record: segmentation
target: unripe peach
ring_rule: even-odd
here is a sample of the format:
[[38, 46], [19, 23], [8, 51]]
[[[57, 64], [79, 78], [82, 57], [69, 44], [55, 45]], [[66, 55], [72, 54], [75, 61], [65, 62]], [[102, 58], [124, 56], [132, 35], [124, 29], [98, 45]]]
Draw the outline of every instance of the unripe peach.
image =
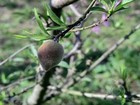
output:
[[38, 57], [42, 66], [46, 71], [50, 69], [56, 65], [62, 60], [64, 52], [62, 45], [52, 40], [48, 40], [42, 44], [38, 50]]

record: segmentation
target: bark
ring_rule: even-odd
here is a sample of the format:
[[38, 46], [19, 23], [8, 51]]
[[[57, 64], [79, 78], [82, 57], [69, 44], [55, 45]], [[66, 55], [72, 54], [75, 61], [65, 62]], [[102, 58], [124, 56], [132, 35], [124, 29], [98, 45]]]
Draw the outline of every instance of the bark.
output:
[[52, 74], [53, 70], [51, 70], [47, 72], [42, 75], [42, 78], [41, 75], [39, 75], [38, 82], [34, 88], [32, 93], [28, 99], [26, 105], [41, 105], [43, 98], [46, 93], [47, 87], [48, 86], [50, 85], [49, 80], [51, 77], [53, 73]]
[[[39, 78], [38, 82], [39, 82], [34, 88], [32, 93], [28, 99], [25, 105], [41, 105], [43, 101], [44, 95], [46, 94], [47, 88], [50, 84], [49, 81], [49, 80], [53, 74], [54, 72], [55, 71], [51, 70], [50, 71], [45, 73], [41, 79], [40, 80], [41, 75]], [[61, 14], [62, 8], [75, 2], [79, 0], [50, 0], [50, 6], [54, 13], [59, 17], [61, 16]], [[54, 31], [53, 34], [54, 35], [59, 33], [60, 31], [58, 30], [56, 31]], [[54, 24], [54, 26], [58, 24], [54, 23], [53, 26]], [[43, 68], [38, 68], [41, 69]], [[39, 71], [41, 71], [40, 69]], [[38, 74], [38, 71], [37, 72]]]
[[[71, 4], [79, 0], [50, 0], [50, 6], [53, 12], [59, 17], [61, 16], [62, 8]], [[53, 31], [53, 36], [57, 35], [61, 30], [55, 30], [57, 31]], [[57, 24], [53, 22], [53, 26], [57, 26], [59, 24]]]
[[54, 8], [59, 9], [69, 5], [79, 0], [51, 0], [51, 6]]

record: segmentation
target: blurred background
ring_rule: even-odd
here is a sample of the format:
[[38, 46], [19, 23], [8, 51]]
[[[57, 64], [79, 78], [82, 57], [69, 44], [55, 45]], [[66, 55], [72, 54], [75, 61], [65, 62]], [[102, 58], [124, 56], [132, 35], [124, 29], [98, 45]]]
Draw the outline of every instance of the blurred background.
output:
[[[37, 57], [37, 48], [40, 46], [41, 42], [40, 40], [44, 39], [46, 36], [42, 35], [34, 17], [33, 8], [37, 8], [41, 13], [43, 10], [43, 3], [49, 3], [49, 1], [31, 0], [0, 0], [0, 63], [0, 89], [18, 80], [25, 78], [34, 76], [39, 63]], [[111, 55], [101, 64], [92, 72], [85, 77], [77, 84], [69, 89], [78, 91], [91, 93], [112, 94], [119, 95], [123, 90], [121, 84], [124, 77], [127, 84], [127, 88], [133, 93], [140, 93], [140, 30], [135, 33]], [[81, 31], [81, 39], [85, 40], [82, 47], [81, 51], [83, 51], [85, 55], [79, 54], [77, 59], [74, 63], [77, 73], [79, 73], [85, 69], [86, 67], [85, 63], [90, 59], [90, 60], [94, 61], [98, 58], [120, 38], [127, 34], [130, 30], [140, 22], [140, 0], [136, 0], [131, 3], [129, 9], [119, 12], [114, 15], [105, 23], [91, 29]], [[47, 102], [48, 104], [57, 105], [121, 105], [121, 101], [104, 100], [93, 98], [89, 98], [81, 96], [66, 94], [68, 93], [62, 93], [62, 94], [52, 99]], [[34, 77], [23, 81], [14, 86], [14, 88], [9, 88], [5, 91], [0, 91], [0, 105], [5, 105], [2, 102], [8, 94], [10, 95], [16, 92], [19, 92], [23, 89], [34, 83], [35, 81]], [[70, 8], [71, 7], [66, 7], [63, 10], [63, 17], [68, 23], [72, 23], [78, 19]], [[69, 38], [65, 38], [60, 42], [64, 47], [66, 54], [72, 49], [74, 45], [75, 38], [72, 34]], [[90, 2], [90, 0], [83, 1], [81, 0], [73, 4], [82, 15]], [[97, 21], [99, 17], [105, 18], [103, 17], [106, 15], [100, 12], [96, 12], [89, 17], [84, 25], [86, 26]], [[63, 71], [62, 76], [57, 79], [56, 78], [51, 80], [52, 84], [56, 85], [65, 79], [65, 76], [67, 72], [67, 67], [61, 66]], [[24, 101], [31, 92], [29, 91], [20, 96]], [[21, 51], [13, 57], [7, 61], [2, 63], [7, 58], [12, 55], [16, 53], [20, 49]], [[67, 58], [63, 60], [68, 64], [66, 66], [70, 65]], [[26, 35], [24, 36], [18, 37], [15, 35]], [[128, 105], [136, 105], [133, 103], [128, 103]]]

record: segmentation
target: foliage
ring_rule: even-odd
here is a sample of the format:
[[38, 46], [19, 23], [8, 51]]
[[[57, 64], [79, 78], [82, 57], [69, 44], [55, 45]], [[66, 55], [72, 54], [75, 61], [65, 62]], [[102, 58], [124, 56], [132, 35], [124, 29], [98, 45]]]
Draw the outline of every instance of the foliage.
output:
[[[6, 4], [5, 8], [0, 7], [4, 11], [2, 16], [0, 16], [0, 31], [0, 61], [4, 60], [7, 57], [12, 54], [20, 48], [28, 44], [32, 43], [32, 45], [11, 59], [6, 63], [0, 67], [0, 87], [5, 86], [12, 83], [17, 80], [31, 76], [35, 75], [35, 70], [38, 65], [37, 53], [37, 49], [42, 42], [47, 39], [52, 37], [51, 35], [51, 31], [58, 30], [62, 30], [68, 27], [73, 21], [64, 22], [69, 19], [76, 20], [75, 16], [70, 9], [64, 10], [64, 20], [58, 18], [51, 10], [49, 6], [44, 6], [38, 1], [34, 2], [40, 7], [34, 7], [33, 5], [34, 3], [26, 0], [23, 5], [25, 8], [12, 7], [14, 9], [8, 9], [10, 4], [7, 4], [7, 1], [2, 1], [2, 4]], [[139, 52], [140, 44], [139, 42], [140, 38], [138, 37], [139, 31], [126, 42], [116, 51], [110, 56], [100, 65], [93, 71], [84, 78], [78, 83], [70, 88], [72, 90], [77, 90], [83, 92], [95, 93], [99, 92], [100, 93], [122, 95], [122, 101], [109, 101], [97, 99], [92, 99], [84, 97], [76, 96], [71, 95], [64, 93], [59, 96], [54, 98], [46, 103], [48, 104], [75, 105], [116, 105], [125, 104], [124, 91], [118, 82], [122, 80], [127, 81], [127, 87], [134, 92], [140, 93], [140, 72], [139, 74], [140, 66], [140, 61], [139, 63], [140, 56]], [[76, 68], [77, 75], [86, 68], [86, 63], [90, 60], [94, 61], [101, 56], [101, 54], [121, 37], [129, 32], [130, 28], [136, 24], [138, 19], [135, 13], [136, 9], [135, 6], [139, 7], [138, 1], [132, 2], [132, 0], [124, 0], [120, 3], [116, 5], [116, 0], [100, 0], [100, 4], [96, 7], [92, 7], [90, 11], [94, 14], [85, 22], [84, 26], [87, 26], [99, 17], [102, 17], [102, 14], [111, 15], [110, 19], [108, 20], [109, 26], [102, 25], [99, 27], [100, 31], [96, 34], [93, 28], [81, 31], [81, 38], [84, 42], [82, 47], [82, 51], [85, 55], [84, 57], [82, 53], [77, 54], [77, 60], [69, 64], [69, 59], [64, 59], [58, 66], [60, 69], [60, 73], [63, 77], [54, 78], [51, 80], [53, 85], [57, 86], [61, 81], [61, 80], [65, 80], [66, 75], [69, 69]], [[65, 53], [68, 53], [74, 46], [75, 37], [73, 33], [69, 32], [60, 42], [65, 48]], [[9, 93], [8, 94], [12, 94], [18, 92], [26, 87], [27, 87], [35, 82], [33, 78], [20, 83], [13, 88], [8, 89]], [[51, 26], [45, 27], [44, 21], [51, 20], [59, 26]], [[3, 101], [7, 95], [7, 93], [3, 91], [4, 92], [0, 92], [0, 105], [2, 105]], [[21, 96], [21, 100], [27, 98], [30, 92], [30, 91]], [[78, 9], [82, 14], [86, 7], [81, 8], [82, 4], [77, 4], [80, 5]], [[124, 11], [120, 11], [127, 8], [128, 3], [133, 2], [132, 3], [131, 8]], [[45, 10], [44, 16], [40, 17], [41, 11]], [[35, 20], [31, 21], [34, 12]], [[34, 10], [31, 17], [31, 10]], [[24, 14], [26, 10], [30, 10], [25, 14]], [[15, 14], [11, 13], [16, 10]], [[44, 0], [40, 2], [44, 4]], [[4, 15], [8, 15], [7, 19]], [[18, 13], [22, 11], [22, 14]], [[20, 18], [24, 16], [25, 18]], [[128, 103], [131, 105], [133, 103]]]

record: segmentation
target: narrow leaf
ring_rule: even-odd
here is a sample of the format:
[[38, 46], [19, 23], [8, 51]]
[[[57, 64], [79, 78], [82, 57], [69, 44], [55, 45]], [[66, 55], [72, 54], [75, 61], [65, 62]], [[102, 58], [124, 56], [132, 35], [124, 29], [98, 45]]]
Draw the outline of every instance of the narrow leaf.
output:
[[68, 33], [63, 37], [65, 38], [69, 38], [70, 37], [72, 33]]
[[24, 39], [29, 37], [25, 35], [24, 35], [16, 35], [14, 36], [18, 39]]
[[133, 1], [134, 0], [123, 0], [122, 3], [122, 5], [125, 5]]
[[47, 13], [53, 21], [59, 25], [63, 25], [66, 26], [55, 14], [51, 9], [49, 6], [50, 5], [45, 5], [47, 12]]
[[105, 7], [109, 9], [108, 3], [104, 0], [98, 0], [105, 6], [107, 6]]
[[97, 6], [94, 7], [93, 8], [92, 6], [91, 11], [99, 11], [103, 12], [108, 13], [108, 11], [101, 7]]
[[133, 1], [134, 0], [123, 0], [122, 3], [117, 6], [114, 11], [123, 10], [121, 9], [126, 8], [123, 6], [125, 6]]
[[60, 30], [66, 28], [66, 26], [50, 26], [52, 27], [47, 27], [46, 30], [49, 31], [56, 30]]
[[45, 34], [49, 35], [50, 34], [46, 32], [48, 31], [46, 31], [40, 18], [39, 17], [38, 12], [37, 14], [37, 9], [35, 7], [34, 11], [35, 17], [38, 24], [40, 28], [44, 35]]
[[58, 65], [58, 66], [66, 68], [69, 68], [69, 66], [67, 62], [63, 61], [61, 61]]
[[42, 41], [47, 39], [51, 37], [43, 35], [37, 35], [35, 34], [31, 36], [30, 39], [36, 41]]
[[31, 52], [33, 53], [33, 55], [37, 57], [37, 51], [34, 45], [31, 45], [30, 50], [31, 48]]
[[1, 75], [1, 81], [4, 83], [8, 83], [9, 81], [6, 77], [6, 76], [3, 72]]
[[117, 0], [111, 0], [112, 4]]
[[112, 12], [115, 13], [122, 10], [128, 9], [129, 8], [121, 7], [123, 8], [116, 9]]

